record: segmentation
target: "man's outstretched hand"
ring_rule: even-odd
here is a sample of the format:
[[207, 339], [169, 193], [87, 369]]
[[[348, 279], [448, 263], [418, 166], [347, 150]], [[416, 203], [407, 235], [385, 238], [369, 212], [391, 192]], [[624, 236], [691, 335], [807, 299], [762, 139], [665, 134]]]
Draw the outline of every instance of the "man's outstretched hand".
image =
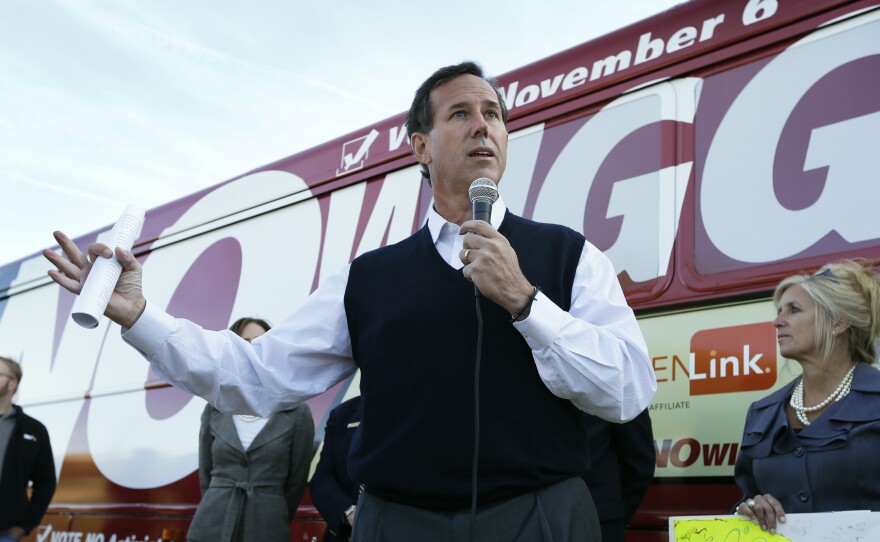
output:
[[[48, 271], [49, 276], [60, 286], [77, 295], [80, 293], [94, 261], [99, 257], [109, 258], [114, 254], [107, 245], [100, 243], [93, 243], [88, 246], [88, 258], [63, 232], [55, 231], [54, 236], [62, 250], [64, 256], [48, 249], [43, 251], [44, 257], [57, 268]], [[121, 274], [105, 311], [106, 316], [123, 327], [130, 328], [137, 321], [147, 304], [142, 292], [142, 267], [130, 251], [116, 248], [116, 256], [122, 267]]]

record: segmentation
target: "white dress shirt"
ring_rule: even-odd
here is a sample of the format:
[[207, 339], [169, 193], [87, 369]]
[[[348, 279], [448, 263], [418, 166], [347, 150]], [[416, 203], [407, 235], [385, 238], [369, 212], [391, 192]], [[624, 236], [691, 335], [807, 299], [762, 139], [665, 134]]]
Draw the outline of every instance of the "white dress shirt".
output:
[[[224, 412], [253, 413], [266, 416], [323, 392], [354, 373], [358, 367], [352, 359], [350, 338], [343, 300], [350, 268], [349, 264], [323, 282], [296, 312], [269, 332], [249, 343], [229, 331], [207, 331], [187, 320], [174, 318], [150, 303], [136, 323], [122, 337], [146, 357], [160, 376], [179, 387], [202, 397]], [[540, 377], [553, 394], [572, 401], [579, 409], [613, 422], [629, 421], [647, 407], [656, 390], [656, 379], [641, 331], [622, 291], [610, 260], [590, 243], [586, 242], [575, 274], [570, 311], [564, 311], [540, 292], [527, 318], [513, 324], [531, 348]], [[464, 267], [458, 257], [463, 241], [457, 225], [448, 222], [431, 208], [427, 222], [436, 248], [443, 259], [455, 268]], [[499, 228], [507, 209], [501, 198], [493, 205], [492, 224]]]

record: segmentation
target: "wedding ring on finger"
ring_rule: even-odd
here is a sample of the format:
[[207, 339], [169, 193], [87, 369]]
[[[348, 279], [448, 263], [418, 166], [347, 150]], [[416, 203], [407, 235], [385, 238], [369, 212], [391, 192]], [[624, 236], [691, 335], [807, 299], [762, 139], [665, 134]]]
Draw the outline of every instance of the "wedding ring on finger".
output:
[[749, 499], [746, 501], [746, 505], [750, 510], [754, 511], [757, 505], [757, 502], [753, 499]]
[[470, 262], [469, 258], [469, 254], [472, 249], [468, 248], [469, 249], [466, 249], [464, 253], [463, 260], [466, 264], [469, 264]]

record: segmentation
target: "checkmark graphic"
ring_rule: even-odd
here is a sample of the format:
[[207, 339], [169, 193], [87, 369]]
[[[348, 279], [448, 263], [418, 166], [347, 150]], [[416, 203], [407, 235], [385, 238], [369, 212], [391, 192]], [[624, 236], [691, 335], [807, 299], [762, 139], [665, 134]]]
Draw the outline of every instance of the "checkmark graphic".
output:
[[[355, 164], [364, 160], [367, 155], [369, 148], [378, 136], [379, 132], [373, 128], [370, 133], [362, 138], [363, 142], [355, 154], [347, 153], [343, 153], [343, 169], [347, 170]], [[359, 140], [355, 140], [351, 142], [358, 141]]]

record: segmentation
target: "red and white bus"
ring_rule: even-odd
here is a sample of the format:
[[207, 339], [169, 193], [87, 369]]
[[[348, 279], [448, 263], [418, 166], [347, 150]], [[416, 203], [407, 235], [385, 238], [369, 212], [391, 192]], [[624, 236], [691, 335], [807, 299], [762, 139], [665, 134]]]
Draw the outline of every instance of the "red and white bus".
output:
[[[874, 214], [880, 195], [880, 2], [863, 0], [694, 0], [638, 23], [498, 77], [511, 113], [508, 169], [499, 187], [510, 210], [531, 219], [565, 224], [581, 232], [610, 257], [646, 336], [659, 384], [651, 408], [657, 452], [656, 478], [628, 533], [630, 541], [665, 541], [668, 516], [728, 512], [739, 496], [732, 475], [747, 405], [797, 376], [777, 353], [770, 293], [781, 277], [847, 256], [880, 260], [880, 222]], [[410, 152], [401, 114], [148, 212], [135, 252], [145, 267], [149, 300], [211, 329], [224, 329], [238, 316], [255, 314], [277, 323], [303, 301], [322, 279], [361, 253], [404, 238], [422, 225], [431, 196]], [[25, 373], [17, 402], [49, 427], [60, 482], [50, 510], [29, 541], [156, 541], [164, 528], [185, 530], [198, 502], [197, 437], [203, 402], [161, 382], [106, 319], [98, 329], [83, 330], [68, 318], [73, 298], [49, 282], [44, 259], [37, 255], [0, 267], [0, 351], [21, 359]], [[328, 409], [359, 389], [356, 377], [310, 401], [320, 440]], [[319, 540], [324, 525], [306, 497], [297, 514], [292, 540]], [[82, 246], [107, 233], [101, 230], [76, 240]]]

